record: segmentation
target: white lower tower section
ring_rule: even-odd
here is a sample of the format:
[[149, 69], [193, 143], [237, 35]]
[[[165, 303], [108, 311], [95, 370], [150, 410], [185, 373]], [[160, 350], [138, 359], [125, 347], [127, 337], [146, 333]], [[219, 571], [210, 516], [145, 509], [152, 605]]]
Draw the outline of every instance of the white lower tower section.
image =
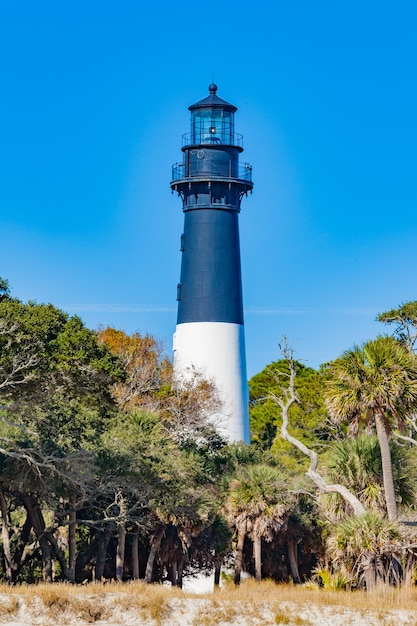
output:
[[244, 325], [224, 322], [190, 322], [177, 325], [174, 337], [174, 371], [177, 378], [189, 376], [192, 366], [207, 379], [214, 382], [218, 390], [223, 406], [221, 413], [217, 414], [214, 419], [217, 430], [231, 442], [243, 441], [250, 444], [249, 416], [248, 407], [249, 399], [246, 366]]

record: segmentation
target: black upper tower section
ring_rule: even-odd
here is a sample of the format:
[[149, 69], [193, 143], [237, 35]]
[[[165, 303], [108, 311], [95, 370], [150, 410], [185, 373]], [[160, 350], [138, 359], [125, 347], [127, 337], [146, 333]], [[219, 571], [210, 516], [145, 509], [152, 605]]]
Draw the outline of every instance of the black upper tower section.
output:
[[239, 156], [243, 149], [242, 136], [234, 131], [234, 114], [238, 108], [217, 96], [217, 86], [211, 83], [208, 96], [189, 107], [191, 114], [191, 131], [183, 136], [183, 161], [173, 165], [171, 188], [181, 196], [185, 215], [184, 232], [181, 238], [182, 259], [181, 268], [181, 281], [178, 286], [178, 323], [205, 321], [217, 321], [243, 324], [243, 311], [238, 222], [238, 216], [242, 196], [253, 189], [251, 165], [239, 163]]

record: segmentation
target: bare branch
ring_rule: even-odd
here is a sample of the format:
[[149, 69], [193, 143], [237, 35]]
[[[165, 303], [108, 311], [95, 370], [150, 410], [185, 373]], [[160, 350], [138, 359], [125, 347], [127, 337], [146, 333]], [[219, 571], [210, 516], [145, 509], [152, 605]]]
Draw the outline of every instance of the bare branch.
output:
[[5, 372], [4, 368], [0, 368], [0, 374], [3, 378], [0, 382], [0, 390], [10, 387], [14, 387], [28, 382], [33, 376], [33, 369], [38, 363], [38, 357], [32, 354], [30, 355], [15, 355], [13, 358], [10, 370]]
[[415, 440], [411, 437], [403, 435], [395, 431], [391, 431], [391, 434], [396, 437], [396, 438], [411, 444], [415, 446], [417, 446], [417, 441]]
[[317, 472], [318, 462], [318, 456], [316, 452], [308, 447], [296, 438], [289, 434], [288, 430], [289, 418], [289, 410], [294, 403], [300, 403], [295, 391], [295, 386], [296, 370], [293, 355], [293, 351], [288, 349], [285, 340], [280, 345], [283, 356], [287, 360], [290, 370], [288, 387], [282, 389], [283, 394], [283, 398], [279, 398], [275, 395], [271, 394], [272, 398], [280, 408], [282, 414], [281, 437], [299, 449], [305, 455], [310, 459], [310, 465], [306, 474], [316, 485], [323, 493], [338, 493], [351, 507], [355, 515], [360, 515], [366, 512], [364, 507], [357, 497], [344, 486], [340, 484], [330, 484]]

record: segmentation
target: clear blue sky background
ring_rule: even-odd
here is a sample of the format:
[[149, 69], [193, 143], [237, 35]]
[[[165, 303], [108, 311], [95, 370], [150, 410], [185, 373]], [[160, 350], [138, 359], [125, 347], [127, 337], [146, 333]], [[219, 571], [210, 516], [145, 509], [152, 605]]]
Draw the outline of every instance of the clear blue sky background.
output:
[[148, 332], [166, 341], [168, 353], [176, 321], [176, 290], [180, 269], [179, 242], [183, 220], [180, 200], [170, 192], [171, 164], [181, 159], [181, 134], [189, 131], [189, 105], [206, 96], [214, 69], [219, 96], [237, 105], [236, 130], [244, 135], [243, 159], [253, 163], [255, 193], [243, 201], [240, 219], [248, 365], [250, 377], [279, 356], [277, 344], [284, 333], [300, 358], [313, 368], [386, 329], [374, 321], [376, 313], [417, 298], [417, 87], [417, 3], [400, 1], [273, 0], [215, 2], [57, 1], [0, 0], [1, 137], [0, 148], [0, 275], [9, 279], [15, 296], [54, 304], [81, 316], [90, 327], [111, 324], [128, 332]]

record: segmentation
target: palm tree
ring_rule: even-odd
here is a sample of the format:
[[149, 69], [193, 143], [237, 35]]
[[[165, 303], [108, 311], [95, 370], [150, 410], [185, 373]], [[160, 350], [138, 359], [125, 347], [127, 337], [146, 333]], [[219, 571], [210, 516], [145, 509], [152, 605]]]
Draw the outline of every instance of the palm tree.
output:
[[261, 552], [262, 540], [271, 541], [274, 535], [285, 527], [294, 499], [288, 491], [288, 478], [280, 468], [260, 464], [242, 467], [229, 485], [229, 492], [226, 504], [229, 519], [237, 531], [237, 544], [235, 568], [235, 584], [239, 584], [242, 564], [244, 542], [246, 535], [250, 536], [253, 542], [256, 580], [261, 580]]
[[386, 581], [391, 576], [398, 575], [399, 564], [395, 555], [398, 551], [401, 538], [400, 532], [395, 522], [382, 517], [379, 513], [369, 511], [359, 516], [349, 516], [334, 527], [328, 541], [328, 553], [332, 560], [333, 566], [352, 577], [359, 584], [364, 581], [368, 591], [374, 587], [377, 579]]
[[356, 435], [360, 422], [365, 423], [369, 427], [375, 427], [381, 452], [384, 489], [388, 516], [390, 520], [396, 519], [397, 511], [389, 441], [388, 437], [392, 426], [399, 427], [408, 412], [417, 408], [417, 358], [394, 338], [380, 336], [360, 347], [355, 346], [329, 365], [328, 370], [329, 375], [325, 389], [325, 400], [329, 413], [336, 422], [350, 422], [350, 431]]
[[224, 558], [230, 551], [232, 532], [230, 526], [225, 517], [218, 512], [210, 525], [206, 525], [193, 542], [191, 558], [200, 571], [210, 572], [214, 567], [214, 588], [219, 587], [220, 583], [221, 569]]
[[[331, 443], [321, 461], [327, 479], [342, 484], [355, 493], [366, 509], [382, 513], [386, 510], [383, 480], [381, 452], [376, 435], [368, 435], [364, 433], [355, 438], [347, 438]], [[400, 445], [394, 440], [389, 441], [396, 498], [402, 505], [409, 505], [414, 502], [417, 483], [415, 473], [415, 457], [410, 449]], [[336, 493], [322, 495], [321, 502], [327, 515], [334, 521], [338, 521], [351, 513], [344, 500]]]

